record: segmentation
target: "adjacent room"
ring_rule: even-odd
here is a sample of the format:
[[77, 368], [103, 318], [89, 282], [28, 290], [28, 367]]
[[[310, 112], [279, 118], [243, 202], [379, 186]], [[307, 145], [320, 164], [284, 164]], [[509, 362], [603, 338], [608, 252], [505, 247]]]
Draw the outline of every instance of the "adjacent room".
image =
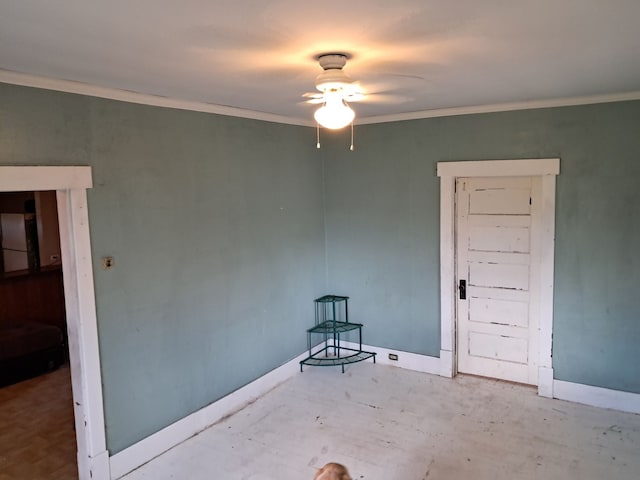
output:
[[[640, 4], [633, 0], [552, 2], [332, 1], [314, 5], [287, 0], [222, 2], [46, 2], [0, 0], [0, 190], [4, 283], [2, 323], [31, 320], [25, 312], [7, 314], [9, 307], [37, 305], [33, 290], [14, 288], [22, 279], [58, 282], [54, 300], [46, 300], [37, 324], [54, 323], [62, 342], [43, 352], [42, 377], [30, 371], [0, 387], [0, 479], [310, 479], [329, 461], [345, 465], [353, 479], [638, 478], [640, 471], [640, 310], [634, 297], [640, 269], [634, 246], [640, 244], [640, 37], [637, 33]], [[24, 345], [12, 340], [1, 344], [0, 360]], [[31, 438], [37, 457], [17, 446], [17, 437]], [[55, 210], [56, 225], [40, 222], [32, 215]], [[55, 231], [53, 245], [28, 231]], [[25, 248], [9, 235], [20, 224]], [[40, 241], [36, 266], [29, 239]], [[61, 447], [63, 431], [76, 455]], [[28, 429], [51, 424], [48, 434]]]
[[56, 199], [56, 191], [0, 192], [0, 244], [2, 248], [0, 259], [0, 429], [2, 433], [2, 472], [15, 470], [10, 478], [35, 478], [34, 472], [43, 472], [51, 478], [77, 478], [76, 453], [71, 382], [68, 358], [68, 344]]

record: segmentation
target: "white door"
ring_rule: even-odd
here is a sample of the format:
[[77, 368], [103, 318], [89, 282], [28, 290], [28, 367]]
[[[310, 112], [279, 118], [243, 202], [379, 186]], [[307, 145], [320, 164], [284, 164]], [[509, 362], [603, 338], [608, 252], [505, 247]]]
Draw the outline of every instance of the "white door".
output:
[[457, 335], [458, 371], [484, 376], [537, 385], [539, 293], [539, 246], [541, 182], [539, 177], [481, 177], [456, 179], [456, 262], [458, 293], [457, 308]]

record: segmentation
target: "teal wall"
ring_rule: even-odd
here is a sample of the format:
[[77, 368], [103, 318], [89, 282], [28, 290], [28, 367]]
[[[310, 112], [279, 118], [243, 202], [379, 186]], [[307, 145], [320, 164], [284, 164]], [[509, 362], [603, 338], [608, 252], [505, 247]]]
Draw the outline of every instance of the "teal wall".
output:
[[[312, 299], [324, 293], [349, 294], [351, 318], [365, 323], [364, 340], [369, 344], [435, 356], [439, 355], [439, 181], [435, 174], [437, 161], [561, 157], [561, 174], [558, 178], [554, 339], [554, 366], [557, 379], [640, 393], [640, 314], [634, 297], [640, 274], [635, 246], [640, 244], [640, 102], [632, 102], [439, 118], [356, 127], [356, 150], [349, 153], [347, 133], [322, 134], [323, 148], [317, 152], [312, 129], [201, 113], [159, 108], [0, 84], [0, 165], [91, 165], [95, 186], [88, 193], [108, 444], [111, 455], [249, 382], [301, 353], [306, 345], [305, 331], [313, 317]], [[108, 272], [99, 268], [102, 255], [113, 255], [117, 266]]]
[[329, 291], [351, 296], [350, 307], [354, 320], [365, 322], [365, 343], [434, 356], [439, 356], [439, 180], [436, 175], [436, 163], [446, 161], [561, 157], [561, 171], [557, 183], [553, 362], [556, 379], [640, 393], [640, 308], [635, 298], [640, 280], [640, 263], [637, 250], [640, 242], [640, 101], [438, 118], [355, 127], [356, 151], [349, 152], [346, 132], [325, 138], [325, 196]]
[[[313, 299], [324, 293], [325, 267], [321, 159], [311, 129], [229, 117], [166, 109], [0, 84], [0, 165], [91, 165], [94, 184], [88, 195], [108, 447], [111, 455], [257, 378], [301, 353], [306, 347], [305, 330], [313, 319]], [[100, 258], [113, 254], [116, 268], [107, 272], [100, 268]]]

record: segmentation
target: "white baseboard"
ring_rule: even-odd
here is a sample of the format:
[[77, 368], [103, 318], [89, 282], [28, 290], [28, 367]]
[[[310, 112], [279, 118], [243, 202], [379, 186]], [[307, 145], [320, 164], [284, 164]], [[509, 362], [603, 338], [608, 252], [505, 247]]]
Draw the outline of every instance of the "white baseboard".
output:
[[110, 471], [112, 480], [117, 479], [132, 471], [175, 446], [207, 428], [227, 416], [241, 409], [278, 385], [300, 372], [299, 362], [308, 356], [308, 351], [293, 359], [234, 392], [172, 424], [118, 453], [110, 457]]
[[[441, 375], [441, 360], [440, 358], [407, 352], [366, 345], [362, 345], [362, 350], [376, 353], [376, 363], [384, 365], [391, 365], [410, 370], [437, 375]], [[359, 349], [359, 344], [352, 342], [341, 342], [342, 345], [348, 348]], [[397, 355], [397, 360], [393, 360], [389, 359], [389, 354]]]
[[620, 391], [569, 382], [557, 380], [553, 381], [553, 397], [558, 399], [565, 400], [597, 407], [618, 410], [633, 413], [640, 414], [640, 394]]

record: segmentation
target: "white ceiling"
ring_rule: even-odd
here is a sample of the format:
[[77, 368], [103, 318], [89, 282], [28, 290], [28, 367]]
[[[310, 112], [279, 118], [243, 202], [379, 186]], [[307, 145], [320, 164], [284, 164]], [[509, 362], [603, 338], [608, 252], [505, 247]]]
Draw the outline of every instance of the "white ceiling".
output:
[[449, 108], [611, 95], [640, 98], [640, 0], [326, 0], [313, 2], [302, 0], [224, 0], [0, 0], [0, 74], [0, 81], [6, 81], [15, 72], [188, 101], [234, 107], [288, 117], [293, 122], [308, 123], [315, 107], [301, 102], [303, 93], [313, 91], [314, 78], [321, 70], [314, 57], [324, 52], [346, 52], [353, 56], [344, 69], [368, 91], [387, 94], [353, 106], [359, 119]]

